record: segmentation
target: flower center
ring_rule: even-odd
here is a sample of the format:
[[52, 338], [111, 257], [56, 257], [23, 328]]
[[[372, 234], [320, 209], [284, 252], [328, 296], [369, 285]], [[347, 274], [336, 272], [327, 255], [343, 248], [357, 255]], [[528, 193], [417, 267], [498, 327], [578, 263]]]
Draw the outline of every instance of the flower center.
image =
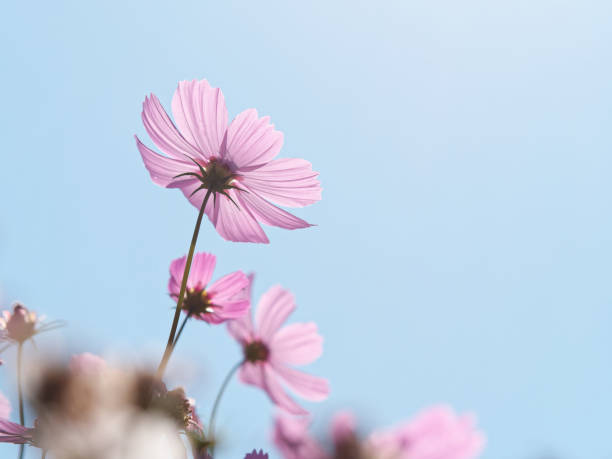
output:
[[244, 355], [246, 360], [252, 363], [259, 361], [267, 361], [269, 356], [270, 352], [267, 346], [260, 340], [256, 340], [244, 346]]
[[186, 296], [183, 304], [183, 308], [187, 313], [189, 315], [199, 315], [213, 312], [213, 305], [209, 296], [205, 289], [188, 289], [186, 292]]
[[210, 190], [214, 193], [220, 193], [227, 189], [231, 188], [231, 182], [234, 180], [235, 176], [231, 171], [229, 167], [221, 162], [217, 158], [212, 158], [209, 163], [204, 169], [206, 173], [200, 179], [203, 187]]

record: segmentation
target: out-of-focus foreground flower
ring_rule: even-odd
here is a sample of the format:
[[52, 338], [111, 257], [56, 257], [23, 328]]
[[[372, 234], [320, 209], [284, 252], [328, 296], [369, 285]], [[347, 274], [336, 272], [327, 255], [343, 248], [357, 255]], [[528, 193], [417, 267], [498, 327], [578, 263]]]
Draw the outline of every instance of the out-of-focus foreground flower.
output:
[[412, 419], [397, 427], [373, 432], [368, 437], [361, 437], [357, 431], [355, 418], [349, 413], [340, 413], [333, 418], [331, 427], [332, 447], [329, 451], [308, 432], [309, 420], [305, 418], [298, 419], [285, 416], [278, 416], [275, 421], [273, 432], [273, 440], [284, 459], [472, 459], [477, 458], [484, 446], [485, 441], [484, 436], [476, 427], [474, 417], [470, 414], [458, 415], [447, 406], [435, 406], [422, 412]]
[[[213, 254], [201, 252], [194, 255], [191, 269], [187, 282], [185, 296], [181, 310], [190, 317], [213, 324], [218, 324], [230, 319], [236, 318], [245, 314], [250, 306], [250, 298], [248, 292], [249, 279], [243, 272], [237, 271], [224, 276], [208, 286], [212, 277], [216, 264], [216, 258]], [[168, 288], [170, 295], [176, 300], [178, 299], [186, 261], [186, 255], [173, 261], [170, 266], [170, 277]]]
[[228, 331], [243, 347], [244, 361], [240, 369], [240, 378], [244, 383], [254, 385], [263, 389], [274, 403], [288, 412], [301, 415], [308, 413], [283, 390], [282, 382], [303, 398], [312, 401], [322, 401], [329, 395], [329, 386], [327, 380], [294, 369], [291, 365], [306, 365], [318, 359], [322, 352], [322, 337], [318, 334], [316, 323], [295, 323], [280, 328], [296, 307], [293, 294], [276, 285], [263, 294], [258, 304], [254, 324], [249, 314], [228, 323]]
[[[103, 360], [90, 354], [84, 354], [73, 358], [68, 367], [54, 366], [42, 370], [31, 390], [31, 402], [38, 415], [34, 429], [28, 429], [31, 433], [29, 442], [50, 453], [53, 458], [66, 459], [86, 457], [92, 459], [134, 459], [138, 458], [181, 459], [185, 458], [185, 448], [178, 434], [202, 436], [203, 429], [193, 409], [193, 404], [186, 396], [182, 389], [167, 390], [164, 384], [153, 375], [146, 372], [116, 368], [106, 364]], [[7, 442], [10, 432], [0, 422], [0, 439]], [[14, 442], [19, 443], [19, 437], [16, 433]]]
[[222, 237], [231, 241], [268, 243], [268, 239], [259, 223], [289, 229], [305, 228], [312, 225], [276, 206], [303, 207], [321, 199], [321, 189], [317, 176], [308, 160], [287, 158], [275, 159], [283, 145], [283, 134], [275, 129], [268, 117], [260, 118], [255, 108], [242, 111], [228, 126], [228, 115], [223, 94], [220, 89], [211, 87], [206, 80], [180, 81], [172, 101], [173, 123], [154, 94], [146, 98], [143, 104], [142, 118], [146, 131], [157, 146], [166, 156], [157, 153], [147, 147], [136, 137], [137, 146], [153, 181], [157, 184], [169, 188], [179, 188], [197, 209], [202, 207], [205, 196], [212, 195], [205, 208], [206, 214]]

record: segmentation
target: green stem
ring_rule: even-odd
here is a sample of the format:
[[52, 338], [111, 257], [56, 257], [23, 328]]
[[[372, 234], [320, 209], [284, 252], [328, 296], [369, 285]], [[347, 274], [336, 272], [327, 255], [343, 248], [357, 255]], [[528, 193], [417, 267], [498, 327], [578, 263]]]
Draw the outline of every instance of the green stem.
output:
[[177, 347], [176, 346], [188, 320], [191, 316], [189, 314], [185, 315], [185, 316], [181, 325], [179, 328], [174, 341], [173, 346], [173, 347]]
[[215, 436], [214, 437], [215, 422], [216, 414], [222, 397], [231, 379], [236, 372], [242, 365], [244, 363], [244, 359], [233, 366], [226, 376], [221, 386], [214, 402], [211, 414], [208, 425], [208, 440], [212, 442], [210, 448], [211, 458], [214, 458]]
[[[23, 343], [19, 341], [17, 352], [17, 381], [18, 389], [19, 407], [19, 411], [20, 425], [25, 427], [24, 402], [23, 398], [22, 377], [22, 365]], [[23, 459], [24, 453], [25, 445], [21, 443], [19, 450], [19, 459]]]
[[197, 240], [202, 220], [207, 203], [211, 194], [211, 189], [208, 189], [199, 212], [191, 242], [190, 248], [187, 257], [180, 290], [177, 302], [177, 306], [175, 312], [167, 344], [161, 361], [158, 368], [157, 374], [160, 379], [163, 375], [173, 350], [175, 337], [176, 332], [182, 307], [184, 301], [186, 286], [196, 245]]

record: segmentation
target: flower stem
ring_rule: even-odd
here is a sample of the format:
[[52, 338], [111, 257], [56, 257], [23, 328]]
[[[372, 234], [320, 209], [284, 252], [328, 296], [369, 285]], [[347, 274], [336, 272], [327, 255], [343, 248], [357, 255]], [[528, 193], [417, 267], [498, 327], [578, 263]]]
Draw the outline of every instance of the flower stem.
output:
[[234, 365], [230, 370], [226, 376], [221, 386], [214, 402], [211, 414], [208, 425], [208, 438], [211, 442], [210, 450], [211, 458], [215, 457], [214, 456], [214, 449], [215, 445], [214, 430], [216, 414], [222, 397], [231, 379], [236, 372], [242, 365], [245, 362], [242, 360]]
[[[23, 346], [23, 342], [19, 342], [17, 350], [17, 383], [18, 387], [19, 409], [20, 425], [25, 427], [24, 402], [23, 398], [22, 377], [22, 362]], [[21, 443], [19, 450], [19, 459], [22, 459], [24, 454], [25, 445]]]
[[179, 339], [188, 320], [191, 316], [188, 314], [187, 316], [186, 314], [178, 330], [178, 331], [174, 340], [173, 347], [176, 347], [177, 344]]
[[175, 334], [177, 329], [181, 310], [185, 295], [186, 286], [196, 245], [197, 240], [202, 220], [207, 203], [211, 194], [211, 189], [208, 189], [199, 212], [191, 242], [190, 248], [187, 257], [180, 290], [177, 302], [177, 306], [175, 312], [167, 344], [161, 361], [159, 365], [157, 373], [160, 380], [164, 373], [174, 347]]

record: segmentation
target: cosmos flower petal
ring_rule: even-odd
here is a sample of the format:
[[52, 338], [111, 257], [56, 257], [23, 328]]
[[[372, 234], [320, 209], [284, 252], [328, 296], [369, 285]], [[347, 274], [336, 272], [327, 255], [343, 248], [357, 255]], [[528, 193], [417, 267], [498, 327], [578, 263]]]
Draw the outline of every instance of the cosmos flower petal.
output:
[[409, 421], [398, 427], [375, 432], [370, 435], [368, 442], [371, 448], [376, 451], [384, 451], [393, 457], [427, 458], [432, 457], [440, 457], [451, 459], [472, 459], [478, 456], [484, 447], [485, 439], [483, 434], [475, 428], [474, 418], [470, 415], [457, 415], [449, 406], [439, 405], [426, 409]]
[[228, 115], [223, 94], [219, 88], [212, 88], [206, 79], [201, 80], [185, 81], [179, 82], [172, 101], [172, 110], [175, 121], [182, 135], [193, 145], [197, 146], [199, 150], [207, 159], [220, 155], [221, 147], [228, 124]]
[[[215, 269], [216, 263], [216, 256], [210, 253], [200, 252], [195, 254], [193, 258], [189, 276], [189, 280], [192, 285], [199, 284], [200, 288], [203, 288], [209, 284]], [[182, 273], [181, 278], [182, 280]]]
[[277, 332], [273, 337], [271, 342], [271, 346], [274, 350], [274, 358], [279, 361], [291, 365], [306, 365], [311, 363], [320, 357], [323, 351], [323, 339], [317, 330], [317, 325], [313, 322], [307, 323], [298, 323], [286, 325]]
[[[203, 252], [199, 252], [194, 255], [187, 283], [187, 289], [202, 289], [206, 287], [212, 277], [216, 264], [216, 256], [212, 254]], [[169, 293], [177, 298], [179, 294], [186, 262], [186, 255], [172, 261], [170, 268], [170, 277], [168, 287]]]
[[142, 119], [145, 129], [153, 141], [165, 154], [176, 159], [185, 159], [188, 157], [195, 159], [201, 158], [205, 159], [201, 153], [181, 135], [166, 113], [158, 99], [153, 93], [143, 101]]
[[211, 285], [208, 291], [212, 302], [215, 306], [213, 316], [217, 315], [224, 320], [235, 319], [246, 314], [250, 306], [250, 297], [247, 290], [249, 283], [248, 277], [240, 271], [236, 271], [221, 278]]
[[293, 294], [288, 290], [284, 289], [280, 286], [273, 286], [266, 292], [260, 298], [255, 316], [255, 323], [256, 321], [258, 335], [265, 339], [271, 339], [274, 333], [279, 329], [296, 307]]
[[309, 413], [293, 400], [287, 393], [281, 385], [279, 376], [275, 372], [270, 365], [266, 365], [263, 370], [264, 374], [264, 384], [265, 390], [270, 398], [277, 406], [290, 413], [296, 415], [305, 415]]
[[9, 401], [4, 395], [5, 394], [0, 393], [0, 419], [8, 419], [10, 415], [11, 411], [11, 405]]
[[260, 363], [256, 364], [247, 362], [240, 367], [239, 373], [239, 377], [242, 382], [246, 384], [253, 385], [265, 389], [264, 372], [264, 365]]
[[244, 207], [248, 207], [252, 213], [258, 220], [267, 225], [274, 226], [286, 229], [297, 229], [312, 226], [311, 224], [268, 202], [253, 192], [239, 193], [239, 198]]
[[76, 354], [71, 357], [69, 367], [72, 372], [76, 374], [90, 375], [101, 374], [106, 368], [106, 361], [102, 358], [94, 354], [86, 352], [87, 353]]
[[297, 394], [306, 400], [315, 401], [321, 401], [327, 398], [330, 390], [328, 381], [323, 378], [308, 374], [281, 364], [273, 364], [274, 369], [287, 385], [291, 389]]
[[302, 207], [320, 201], [322, 191], [318, 177], [318, 173], [313, 171], [311, 163], [303, 159], [289, 158], [279, 158], [251, 170], [241, 172], [243, 182], [249, 188], [265, 199], [279, 205], [293, 207]]
[[252, 321], [250, 313], [247, 313], [234, 320], [228, 322], [228, 331], [232, 337], [241, 343], [245, 343], [254, 340], [254, 330]]
[[[226, 240], [237, 242], [249, 242], [270, 243], [263, 230], [249, 209], [244, 207], [239, 208], [225, 196], [219, 196], [217, 199], [217, 207], [215, 217], [215, 226], [219, 234]], [[232, 189], [228, 191], [233, 200], [238, 203], [237, 193]]]
[[[182, 183], [180, 188], [184, 195], [195, 208], [199, 210], [203, 203], [204, 198], [206, 194], [206, 190], [196, 190], [201, 186], [201, 182], [196, 179], [191, 179]], [[211, 196], [206, 206], [205, 213], [213, 225], [216, 225], [218, 215], [219, 207], [215, 207], [214, 198]]]
[[275, 419], [272, 439], [275, 445], [279, 450], [283, 459], [330, 459], [330, 456], [322, 447], [310, 434], [308, 430], [311, 420], [307, 417], [291, 417], [278, 413]]
[[259, 118], [256, 109], [247, 109], [241, 113], [233, 120], [228, 129], [227, 134], [227, 143], [225, 157], [236, 165], [239, 173], [242, 168], [246, 168], [264, 164], [275, 158], [281, 150], [283, 143], [283, 135], [280, 131], [276, 131], [271, 123], [269, 117], [265, 117]]
[[19, 424], [9, 421], [6, 419], [0, 419], [0, 442], [5, 443], [24, 444], [29, 442], [32, 438], [32, 429], [22, 426]]
[[241, 293], [240, 298], [248, 299], [247, 292], [246, 290], [249, 284], [249, 278], [241, 271], [235, 271], [220, 278], [210, 285], [208, 292], [210, 296], [215, 302], [230, 299]]
[[190, 166], [180, 160], [173, 158], [163, 156], [146, 147], [136, 136], [137, 147], [142, 157], [144, 163], [154, 183], [164, 187], [168, 187], [175, 182], [174, 177], [184, 172]]

